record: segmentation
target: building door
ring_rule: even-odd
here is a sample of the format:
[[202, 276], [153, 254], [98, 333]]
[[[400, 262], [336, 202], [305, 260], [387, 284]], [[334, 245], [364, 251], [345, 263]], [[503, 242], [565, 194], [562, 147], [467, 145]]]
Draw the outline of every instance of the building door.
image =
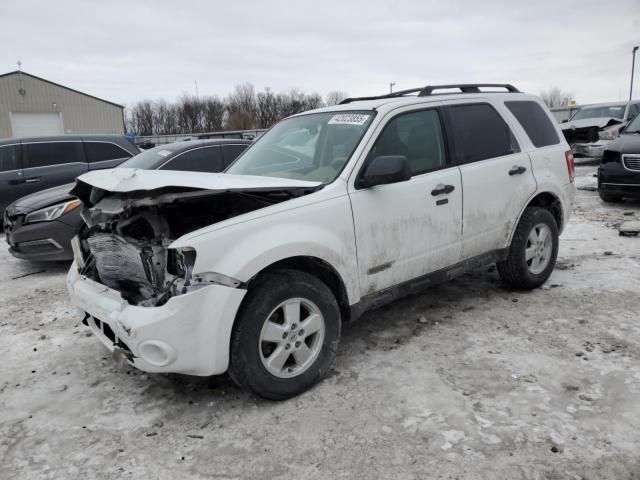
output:
[[34, 113], [12, 112], [11, 117], [12, 137], [46, 136], [59, 135], [64, 134], [62, 117], [60, 113]]

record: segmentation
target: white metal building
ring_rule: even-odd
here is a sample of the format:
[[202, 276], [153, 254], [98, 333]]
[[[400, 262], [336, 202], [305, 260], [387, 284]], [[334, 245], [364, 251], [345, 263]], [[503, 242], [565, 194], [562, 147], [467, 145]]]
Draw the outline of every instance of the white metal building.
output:
[[21, 71], [15, 71], [0, 75], [0, 138], [70, 134], [116, 134], [125, 132], [123, 106], [89, 95]]

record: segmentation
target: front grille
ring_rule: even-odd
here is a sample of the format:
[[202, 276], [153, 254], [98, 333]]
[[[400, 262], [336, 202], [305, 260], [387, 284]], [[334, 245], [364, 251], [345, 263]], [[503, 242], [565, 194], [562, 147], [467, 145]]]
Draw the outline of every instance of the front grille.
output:
[[627, 169], [632, 171], [636, 171], [640, 172], [640, 155], [622, 155], [623, 166]]

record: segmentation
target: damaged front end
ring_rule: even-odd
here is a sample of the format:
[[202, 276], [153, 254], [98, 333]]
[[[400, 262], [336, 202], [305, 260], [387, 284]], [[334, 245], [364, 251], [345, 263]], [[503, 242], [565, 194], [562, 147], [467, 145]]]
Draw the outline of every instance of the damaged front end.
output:
[[[87, 225], [72, 242], [76, 261], [80, 274], [116, 291], [131, 305], [150, 307], [163, 305], [172, 297], [212, 284], [224, 285], [236, 288], [243, 286], [240, 281], [212, 272], [193, 274], [197, 253], [193, 248], [170, 248], [171, 244], [183, 235], [219, 222], [315, 191], [318, 187], [313, 184], [306, 185], [278, 186], [269, 181], [265, 185], [227, 188], [204, 188], [203, 182], [184, 182], [151, 189], [128, 190], [123, 187], [111, 190], [87, 182], [82, 176], [72, 191], [83, 203], [82, 217]], [[161, 172], [143, 172], [147, 175]]]
[[622, 120], [614, 118], [594, 118], [590, 119], [578, 120], [564, 124], [562, 130], [566, 140], [575, 155], [591, 157], [600, 157], [610, 142], [618, 137], [623, 126]]

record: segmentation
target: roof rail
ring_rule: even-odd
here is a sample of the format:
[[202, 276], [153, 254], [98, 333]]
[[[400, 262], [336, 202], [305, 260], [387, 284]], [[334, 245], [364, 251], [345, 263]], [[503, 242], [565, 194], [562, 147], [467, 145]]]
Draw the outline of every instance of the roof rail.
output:
[[[419, 88], [408, 89], [395, 92], [388, 94], [378, 96], [356, 97], [344, 99], [340, 104], [347, 104], [356, 101], [372, 100], [390, 98], [395, 98], [416, 93], [418, 97], [437, 95], [439, 94], [434, 92], [435, 90], [454, 89], [459, 89], [461, 93], [492, 93], [490, 92], [482, 92], [479, 88], [504, 88], [510, 93], [521, 93], [517, 88], [510, 84], [499, 84], [488, 83], [484, 84], [461, 84], [439, 85], [431, 85]], [[442, 94], [448, 94], [452, 92], [439, 93]]]

